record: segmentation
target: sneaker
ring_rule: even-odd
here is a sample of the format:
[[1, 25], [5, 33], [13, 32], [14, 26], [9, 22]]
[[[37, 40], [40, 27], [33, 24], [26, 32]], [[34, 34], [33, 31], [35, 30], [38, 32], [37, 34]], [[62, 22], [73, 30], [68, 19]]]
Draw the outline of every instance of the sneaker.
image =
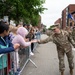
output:
[[33, 52], [29, 52], [31, 53], [29, 54], [33, 56], [35, 54]]

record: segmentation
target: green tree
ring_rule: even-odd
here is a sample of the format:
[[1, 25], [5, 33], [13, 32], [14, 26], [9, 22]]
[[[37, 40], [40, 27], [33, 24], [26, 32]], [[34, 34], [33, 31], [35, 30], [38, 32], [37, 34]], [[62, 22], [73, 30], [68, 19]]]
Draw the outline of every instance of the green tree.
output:
[[7, 0], [3, 2], [1, 1], [3, 0], [0, 0], [0, 18], [3, 18], [3, 16], [9, 16], [9, 19], [13, 19], [18, 22], [21, 20], [23, 20], [27, 23], [31, 23], [35, 25], [36, 23], [36, 26], [39, 20], [39, 14], [42, 13], [43, 13], [43, 11], [47, 8], [43, 8], [43, 4], [45, 3], [45, 0]]

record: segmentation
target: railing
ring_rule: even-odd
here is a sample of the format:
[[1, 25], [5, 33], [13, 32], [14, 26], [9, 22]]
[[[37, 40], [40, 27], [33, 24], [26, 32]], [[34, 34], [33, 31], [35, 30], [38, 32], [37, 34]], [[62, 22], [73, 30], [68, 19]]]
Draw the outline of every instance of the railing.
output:
[[[37, 66], [30, 58], [30, 47], [26, 47], [28, 48], [23, 48], [22, 50], [22, 47], [19, 51], [20, 63], [20, 70], [19, 74], [16, 75], [20, 75], [22, 72], [24, 68], [28, 62], [29, 61], [31, 61], [35, 66], [36, 68]], [[15, 75], [13, 69], [13, 63], [11, 57], [11, 52], [10, 54], [6, 54], [7, 57], [7, 62], [8, 60], [7, 65], [7, 67], [4, 67], [4, 63], [3, 65], [2, 63], [2, 68], [0, 68], [0, 75]], [[1, 57], [2, 61], [0, 61], [1, 62], [3, 63], [5, 61], [3, 61], [3, 57], [5, 54], [0, 54], [0, 59]], [[34, 49], [32, 50], [35, 50], [38, 44], [39, 43], [34, 43]], [[41, 39], [39, 38], [38, 37], [38, 36], [35, 37], [38, 39]], [[1, 67], [1, 63], [0, 65]], [[41, 36], [39, 36], [39, 37], [40, 37]]]

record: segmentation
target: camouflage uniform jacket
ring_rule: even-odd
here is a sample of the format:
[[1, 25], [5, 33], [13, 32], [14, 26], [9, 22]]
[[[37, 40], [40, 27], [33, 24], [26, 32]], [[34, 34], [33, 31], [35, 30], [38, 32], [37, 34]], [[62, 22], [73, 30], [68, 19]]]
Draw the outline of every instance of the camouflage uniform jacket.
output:
[[[69, 34], [68, 32], [61, 30], [61, 33], [59, 34], [54, 33], [53, 35], [44, 40], [40, 40], [40, 42], [39, 42], [41, 44], [43, 43], [43, 44], [49, 42], [49, 41], [53, 41], [56, 44], [57, 47], [57, 50], [60, 50], [60, 51], [65, 51], [66, 53], [69, 52], [70, 50], [72, 50], [71, 44], [72, 44], [73, 46], [75, 46], [75, 44], [72, 38]], [[70, 44], [70, 43], [72, 43]]]
[[72, 32], [72, 36], [74, 41], [75, 41], [75, 28]]

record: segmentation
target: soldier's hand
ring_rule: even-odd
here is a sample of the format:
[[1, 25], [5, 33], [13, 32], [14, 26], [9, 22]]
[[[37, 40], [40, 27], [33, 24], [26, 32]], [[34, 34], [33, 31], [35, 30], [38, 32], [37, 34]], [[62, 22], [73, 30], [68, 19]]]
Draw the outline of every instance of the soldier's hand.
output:
[[40, 41], [41, 40], [37, 40], [39, 44]]
[[37, 41], [37, 39], [33, 39], [35, 40], [31, 40], [31, 43], [36, 43]]

